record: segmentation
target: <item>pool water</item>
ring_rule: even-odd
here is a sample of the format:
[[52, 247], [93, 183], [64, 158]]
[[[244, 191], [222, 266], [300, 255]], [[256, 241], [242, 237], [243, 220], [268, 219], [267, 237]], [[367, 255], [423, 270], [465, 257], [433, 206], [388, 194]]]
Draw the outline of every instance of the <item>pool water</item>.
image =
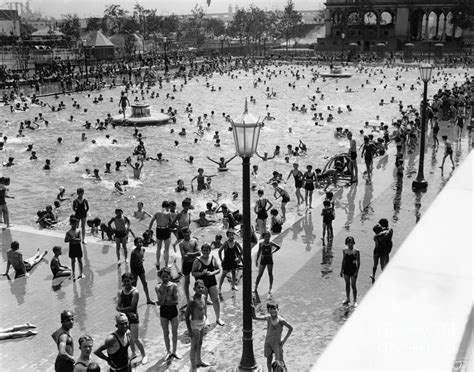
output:
[[[218, 172], [215, 164], [206, 159], [207, 155], [216, 160], [222, 156], [227, 159], [235, 154], [233, 137], [223, 113], [236, 118], [243, 112], [245, 98], [256, 97], [256, 103], [249, 103], [249, 111], [262, 120], [268, 111], [277, 119], [266, 121], [261, 133], [258, 150], [261, 155], [267, 152], [271, 155], [276, 145], [281, 147], [282, 154], [269, 162], [252, 157], [252, 165], [259, 165], [258, 175], [254, 180], [268, 195], [273, 195], [273, 187], [265, 183], [276, 169], [286, 178], [296, 160], [303, 172], [309, 163], [315, 168], [323, 168], [328, 158], [338, 153], [347, 151], [348, 141], [334, 137], [335, 127], [349, 128], [357, 134], [356, 139], [360, 145], [359, 129], [364, 129], [364, 121], [376, 126], [379, 122], [390, 123], [398, 117], [398, 101], [402, 100], [405, 107], [411, 104], [419, 108], [423, 88], [418, 79], [418, 69], [368, 67], [364, 72], [349, 67], [346, 71], [354, 75], [348, 79], [318, 79], [311, 81], [314, 71], [327, 71], [326, 67], [270, 66], [255, 73], [240, 70], [227, 74], [193, 78], [179, 90], [183, 80], [174, 80], [164, 84], [163, 89], [153, 86], [143, 100], [138, 92], [127, 94], [132, 103], [135, 97], [150, 104], [154, 113], [171, 106], [178, 110], [177, 123], [163, 126], [140, 128], [148, 154], [154, 158], [159, 151], [170, 161], [162, 164], [152, 161], [145, 162], [140, 180], [133, 180], [133, 171], [127, 166], [122, 171], [104, 175], [106, 161], [113, 164], [119, 159], [123, 164], [138, 143], [132, 135], [134, 128], [118, 127], [104, 131], [86, 130], [83, 126], [87, 119], [94, 124], [97, 118], [104, 119], [107, 113], [117, 114], [121, 88], [105, 89], [100, 92], [82, 93], [41, 98], [47, 105], [56, 105], [63, 100], [67, 109], [52, 113], [49, 107], [32, 106], [28, 111], [11, 113], [9, 106], [0, 107], [2, 120], [0, 130], [8, 139], [4, 151], [0, 152], [0, 161], [6, 162], [9, 157], [15, 157], [14, 167], [3, 167], [1, 175], [11, 177], [10, 194], [16, 199], [8, 199], [11, 223], [35, 226], [36, 212], [55, 200], [59, 186], [65, 186], [67, 194], [74, 194], [77, 187], [83, 187], [90, 206], [89, 217], [107, 220], [113, 216], [115, 207], [121, 207], [127, 215], [132, 215], [139, 201], [144, 202], [146, 211], [152, 214], [160, 209], [163, 200], [175, 200], [179, 205], [186, 196], [190, 196], [197, 212], [205, 209], [206, 202], [216, 198], [217, 192], [222, 193], [221, 201], [228, 203], [231, 209], [241, 209], [241, 161], [238, 157], [230, 163], [228, 172]], [[212, 189], [206, 192], [177, 194], [174, 190], [178, 179], [183, 179], [188, 188], [199, 167], [204, 168], [206, 175], [218, 174], [212, 180]], [[446, 69], [433, 71], [434, 79], [429, 85], [429, 95], [433, 94], [445, 83], [451, 86], [456, 82], [463, 82], [467, 71]], [[20, 121], [36, 118], [40, 112], [49, 123], [47, 128], [42, 121], [38, 130], [24, 130], [25, 137], [16, 138]], [[288, 145], [297, 146], [300, 139], [308, 146], [308, 153], [302, 157], [293, 157], [286, 163], [284, 154]], [[311, 103], [308, 97], [314, 96], [324, 119], [331, 112], [335, 119], [330, 123], [321, 120], [318, 126], [311, 120], [314, 112], [309, 110]], [[210, 118], [212, 109], [216, 114], [203, 124], [211, 123], [211, 129], [201, 137], [195, 136], [197, 117], [207, 113]], [[57, 229], [67, 229], [66, 219], [72, 212], [72, 200], [63, 202], [59, 212], [62, 222]], [[114, 181], [130, 179], [124, 196], [114, 192]], [[102, 181], [97, 182], [86, 176], [85, 169], [99, 168]], [[292, 102], [299, 106], [305, 104], [308, 109], [306, 114], [291, 110]], [[29, 161], [30, 153], [25, 150], [30, 143], [40, 159]], [[219, 131], [222, 147], [215, 147], [213, 137], [215, 131]], [[133, 230], [143, 231], [148, 222], [139, 224], [132, 222]], [[278, 93], [275, 98], [266, 99], [266, 87]], [[294, 201], [293, 179], [289, 179], [287, 188]], [[191, 124], [185, 109], [190, 102], [193, 109]], [[46, 158], [51, 160], [51, 171], [42, 170]], [[101, 93], [105, 99], [95, 105], [92, 100]], [[296, 210], [296, 203], [289, 202], [289, 214]], [[239, 192], [239, 198], [233, 202], [231, 195], [233, 191]], [[193, 165], [183, 161], [190, 156], [195, 156]], [[396, 102], [379, 106], [381, 98], [387, 104], [393, 96]], [[185, 127], [188, 133], [185, 137], [177, 135]], [[152, 91], [159, 93], [159, 97], [149, 98]], [[74, 99], [80, 106], [80, 110], [72, 107]], [[81, 133], [86, 133], [87, 141], [81, 142]], [[81, 157], [78, 163], [70, 164], [76, 156]], [[318, 86], [324, 96], [314, 93]], [[262, 81], [254, 88], [254, 83], [259, 77]], [[337, 114], [337, 107], [342, 107], [343, 113]], [[351, 105], [352, 111], [348, 112], [345, 105]], [[346, 85], [353, 90], [346, 94]], [[58, 144], [57, 137], [62, 137], [62, 143]], [[179, 89], [173, 93], [173, 84]], [[400, 90], [396, 87], [403, 84], [404, 88]], [[168, 92], [174, 99], [166, 98]], [[300, 78], [295, 78], [298, 70]]]

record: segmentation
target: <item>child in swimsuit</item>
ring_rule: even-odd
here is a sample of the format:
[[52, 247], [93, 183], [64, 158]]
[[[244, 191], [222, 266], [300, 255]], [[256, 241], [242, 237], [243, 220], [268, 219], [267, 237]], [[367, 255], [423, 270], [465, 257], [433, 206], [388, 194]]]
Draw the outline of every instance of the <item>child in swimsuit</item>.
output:
[[138, 202], [137, 207], [137, 211], [134, 212], [134, 218], [138, 219], [141, 221], [145, 219], [146, 216], [151, 217], [151, 215], [147, 212], [144, 209], [143, 211], [144, 203], [142, 202]]
[[206, 304], [204, 295], [206, 288], [203, 281], [201, 279], [197, 279], [194, 286], [195, 294], [192, 299], [188, 302], [185, 317], [188, 333], [191, 337], [191, 348], [190, 353], [191, 371], [196, 371], [200, 367], [206, 367], [209, 365], [201, 360], [201, 354], [202, 342], [204, 335], [204, 329], [206, 321]]
[[[171, 270], [167, 267], [165, 267], [159, 271], [159, 276], [162, 281], [160, 285], [155, 288], [158, 299], [157, 303], [160, 307], [160, 317], [167, 354], [166, 355], [165, 360], [169, 360], [172, 358], [181, 359], [176, 352], [177, 348], [178, 315], [177, 305], [178, 303], [178, 291], [177, 284], [170, 281], [171, 277]], [[173, 348], [170, 352], [171, 348], [169, 334], [169, 325], [171, 324]]]
[[144, 253], [145, 251], [143, 247], [143, 239], [137, 236], [134, 241], [135, 248], [131, 251], [130, 258], [130, 270], [134, 278], [134, 286], [137, 282], [137, 278], [140, 278], [146, 296], [147, 304], [155, 305], [155, 303], [151, 299], [149, 295], [148, 286], [146, 280], [145, 274], [145, 270], [143, 265], [144, 259]]
[[[293, 328], [285, 319], [278, 315], [278, 304], [273, 302], [267, 302], [267, 310], [269, 314], [262, 317], [256, 316], [254, 308], [252, 312], [253, 319], [263, 321], [267, 321], [267, 331], [264, 346], [264, 355], [267, 359], [267, 365], [268, 371], [272, 371], [273, 357], [279, 362], [283, 362], [283, 347], [293, 330]], [[282, 339], [283, 326], [288, 329], [284, 338]]]
[[282, 219], [286, 221], [286, 205], [290, 200], [290, 198], [288, 192], [281, 187], [279, 186], [277, 182], [273, 182], [272, 185], [274, 188], [274, 196], [277, 200], [280, 196], [281, 198], [281, 203]]
[[203, 168], [199, 168], [198, 171], [198, 175], [195, 176], [191, 181], [191, 189], [194, 190], [193, 183], [194, 180], [197, 180], [197, 191], [202, 191], [207, 189], [207, 185], [205, 181], [206, 178], [214, 177], [216, 175], [206, 175], [204, 174], [204, 170]]

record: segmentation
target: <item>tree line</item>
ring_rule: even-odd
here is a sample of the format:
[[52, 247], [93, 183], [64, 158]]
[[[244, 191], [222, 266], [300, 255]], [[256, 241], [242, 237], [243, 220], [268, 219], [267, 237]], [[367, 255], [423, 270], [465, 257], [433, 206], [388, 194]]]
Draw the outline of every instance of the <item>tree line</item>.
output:
[[[143, 40], [163, 42], [164, 38], [182, 45], [201, 47], [205, 41], [211, 39], [224, 41], [233, 38], [247, 44], [254, 43], [260, 43], [266, 40], [276, 39], [283, 40], [288, 44], [291, 38], [301, 36], [302, 15], [295, 10], [293, 0], [288, 0], [284, 10], [265, 11], [256, 6], [252, 5], [248, 8], [238, 9], [230, 23], [226, 24], [221, 20], [214, 18], [208, 18], [203, 7], [196, 5], [188, 16], [179, 16], [174, 14], [166, 16], [159, 15], [156, 9], [146, 9], [137, 2], [132, 11], [128, 11], [117, 4], [107, 5], [102, 17], [91, 17], [87, 19], [86, 31], [96, 31], [100, 30], [106, 35], [122, 34], [126, 35], [139, 34]], [[65, 14], [57, 26], [70, 42], [77, 42], [80, 37], [80, 20], [77, 14]]]

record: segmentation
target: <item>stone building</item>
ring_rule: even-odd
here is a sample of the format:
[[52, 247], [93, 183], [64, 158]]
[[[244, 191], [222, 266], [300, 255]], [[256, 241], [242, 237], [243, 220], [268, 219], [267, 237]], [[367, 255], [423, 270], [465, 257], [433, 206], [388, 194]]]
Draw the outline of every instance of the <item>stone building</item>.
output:
[[458, 13], [461, 5], [468, 3], [473, 0], [404, 0], [398, 1], [390, 0], [326, 0], [326, 33], [325, 38], [318, 40], [319, 48], [324, 49], [338, 49], [350, 43], [355, 44], [362, 50], [371, 50], [377, 44], [383, 43], [391, 50], [401, 49], [405, 43], [412, 43], [433, 41], [454, 42], [462, 37], [463, 30], [456, 24], [456, 17], [452, 17]]

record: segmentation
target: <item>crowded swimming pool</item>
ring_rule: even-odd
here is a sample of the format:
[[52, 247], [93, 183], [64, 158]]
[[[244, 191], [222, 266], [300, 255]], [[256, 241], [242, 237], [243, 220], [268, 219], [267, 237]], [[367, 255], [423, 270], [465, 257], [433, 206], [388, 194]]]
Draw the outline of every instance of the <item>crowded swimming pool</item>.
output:
[[[222, 193], [221, 199], [237, 210], [240, 204], [239, 197], [234, 203], [232, 193], [241, 194], [241, 180], [240, 160], [236, 159], [230, 163], [228, 172], [217, 172], [216, 166], [205, 158], [232, 157], [235, 152], [233, 138], [223, 114], [235, 118], [242, 113], [245, 99], [253, 96], [255, 103], [249, 103], [249, 111], [262, 119], [269, 113], [276, 120], [265, 120], [258, 149], [261, 156], [266, 152], [272, 157], [276, 145], [281, 146], [281, 155], [270, 161], [262, 161], [254, 156], [251, 163], [260, 166], [254, 181], [269, 194], [273, 194], [273, 188], [265, 183], [276, 169], [286, 178], [293, 162], [299, 162], [303, 168], [308, 164], [321, 169], [330, 156], [347, 151], [348, 143], [345, 138], [334, 138], [336, 127], [348, 127], [356, 134], [363, 129], [366, 133], [381, 122], [389, 124], [398, 117], [399, 104], [419, 106], [422, 90], [417, 69], [369, 67], [363, 69], [347, 68], [354, 75], [349, 79], [312, 79], [314, 72], [327, 70], [323, 68], [290, 65], [279, 66], [271, 65], [254, 73], [241, 70], [205, 78], [199, 75], [183, 85], [183, 79], [173, 80], [163, 85], [163, 89], [153, 85], [143, 99], [138, 91], [128, 94], [130, 102], [136, 99], [149, 103], [155, 113], [171, 106], [177, 110], [177, 123], [164, 126], [140, 128], [149, 157], [161, 152], [168, 162], [146, 161], [139, 181], [132, 179], [133, 171], [128, 166], [117, 172], [113, 170], [116, 160], [124, 163], [137, 144], [133, 128], [119, 127], [102, 131], [83, 128], [86, 120], [95, 123], [96, 119], [104, 119], [108, 113], [117, 114], [121, 87], [54, 97], [42, 97], [45, 107], [33, 105], [26, 111], [10, 112], [9, 106], [0, 107], [3, 122], [1, 131], [8, 139], [0, 156], [2, 163], [14, 156], [14, 166], [2, 168], [3, 176], [11, 178], [10, 194], [16, 198], [9, 201], [11, 221], [17, 224], [34, 225], [37, 218], [36, 212], [54, 201], [61, 185], [67, 189], [66, 194], [74, 194], [77, 187], [83, 187], [91, 208], [88, 216], [109, 220], [115, 207], [122, 207], [130, 216], [139, 201], [145, 202], [145, 209], [151, 213], [159, 209], [163, 200], [175, 200], [179, 203], [186, 196], [190, 196], [197, 211], [205, 210], [205, 203]], [[458, 69], [438, 71], [429, 87], [431, 95], [445, 84], [464, 81], [466, 72]], [[205, 174], [219, 174], [212, 181], [212, 190], [200, 193], [190, 193], [190, 182], [199, 167], [205, 168]], [[32, 120], [40, 114], [50, 123], [47, 127], [42, 120], [36, 130], [24, 130], [24, 137], [17, 137], [19, 123], [27, 119]], [[285, 160], [287, 144], [297, 147], [300, 139], [309, 147], [306, 155]], [[59, 211], [61, 220], [66, 221], [71, 212], [70, 201], [65, 201]], [[129, 181], [124, 194], [114, 192], [114, 183], [125, 179]], [[183, 179], [188, 191], [177, 195], [175, 188], [178, 179]], [[101, 181], [95, 180], [86, 174], [85, 169], [99, 169]], [[25, 149], [32, 143], [39, 160], [30, 161], [30, 152]], [[196, 135], [198, 117], [208, 117], [202, 120], [204, 134]], [[52, 112], [49, 106], [57, 106], [61, 100], [65, 103], [67, 109]], [[292, 103], [300, 107], [304, 104], [308, 109], [307, 113], [291, 110]], [[215, 147], [214, 132], [219, 131], [221, 147]], [[46, 159], [51, 159], [51, 171], [42, 170]], [[104, 174], [106, 161], [112, 163], [112, 173]], [[324, 120], [312, 121], [314, 112], [322, 113]], [[315, 96], [316, 111], [310, 111], [311, 96]], [[267, 88], [276, 92], [275, 98], [267, 98]], [[186, 128], [187, 136], [177, 135], [181, 128]], [[100, 93], [104, 101], [92, 102]], [[190, 102], [193, 113], [184, 111]], [[192, 164], [185, 161], [190, 156], [195, 157]], [[64, 222], [57, 227], [64, 230], [68, 224]], [[153, 90], [160, 97], [149, 98]], [[327, 122], [328, 114], [333, 114], [334, 120]], [[86, 133], [86, 141], [81, 141], [81, 133]], [[72, 108], [74, 100], [81, 108]], [[81, 160], [71, 164], [76, 156]], [[363, 128], [366, 121], [370, 127]]]

